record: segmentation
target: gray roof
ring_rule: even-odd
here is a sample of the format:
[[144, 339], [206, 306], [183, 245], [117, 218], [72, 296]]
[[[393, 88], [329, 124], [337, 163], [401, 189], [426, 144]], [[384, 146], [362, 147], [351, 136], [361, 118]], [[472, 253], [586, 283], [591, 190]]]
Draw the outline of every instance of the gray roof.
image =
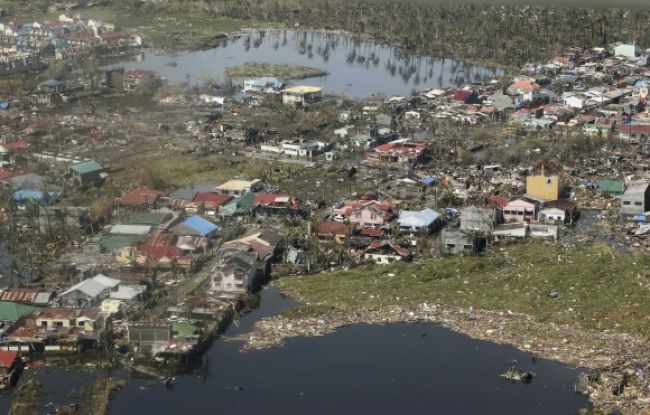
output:
[[65, 297], [66, 295], [75, 291], [79, 291], [91, 298], [96, 298], [101, 293], [108, 288], [108, 287], [92, 279], [87, 279], [73, 286], [69, 289], [61, 294], [60, 297]]
[[427, 208], [420, 211], [415, 211], [401, 210], [398, 220], [400, 227], [409, 227], [414, 229], [428, 226], [437, 220], [440, 216], [437, 212], [431, 209]]

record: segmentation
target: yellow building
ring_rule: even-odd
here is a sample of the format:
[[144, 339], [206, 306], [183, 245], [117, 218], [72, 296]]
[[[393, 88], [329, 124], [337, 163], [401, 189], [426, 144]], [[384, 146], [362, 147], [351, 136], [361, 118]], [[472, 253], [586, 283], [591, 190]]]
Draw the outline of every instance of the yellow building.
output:
[[554, 201], [560, 199], [560, 193], [562, 189], [560, 176], [556, 175], [548, 176], [543, 174], [537, 175], [528, 176], [526, 180], [526, 192], [528, 196], [545, 201]]

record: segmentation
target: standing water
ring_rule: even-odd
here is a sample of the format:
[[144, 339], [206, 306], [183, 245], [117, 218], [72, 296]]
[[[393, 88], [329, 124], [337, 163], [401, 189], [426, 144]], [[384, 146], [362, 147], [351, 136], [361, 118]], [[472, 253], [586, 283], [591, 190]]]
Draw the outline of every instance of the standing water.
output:
[[224, 68], [250, 62], [276, 64], [300, 65], [318, 68], [328, 73], [326, 76], [292, 81], [296, 84], [300, 83], [324, 87], [325, 93], [340, 93], [352, 98], [365, 98], [379, 93], [385, 96], [408, 95], [414, 90], [454, 87], [503, 75], [503, 70], [483, 67], [451, 59], [437, 59], [403, 52], [398, 48], [345, 35], [320, 32], [271, 29], [250, 31], [239, 37], [224, 39], [221, 46], [213, 49], [173, 54], [146, 52], [141, 60], [109, 66], [130, 69], [151, 70], [165, 76], [171, 84], [187, 83], [200, 85], [209, 80], [224, 81]]
[[[130, 379], [127, 387], [116, 393], [111, 405], [112, 414], [136, 413], [179, 414], [191, 407], [193, 413], [216, 413], [239, 414], [265, 413], [302, 414], [360, 413], [395, 414], [405, 409], [425, 413], [466, 414], [570, 414], [589, 405], [587, 401], [574, 393], [573, 387], [579, 372], [556, 362], [540, 359], [536, 360], [529, 354], [510, 347], [472, 339], [435, 325], [409, 324], [395, 324], [384, 326], [359, 325], [343, 328], [333, 334], [321, 337], [289, 339], [284, 347], [242, 352], [240, 341], [217, 340], [205, 355], [202, 367], [189, 375], [178, 376], [179, 383], [169, 390], [158, 383], [140, 379]], [[36, 377], [44, 382], [49, 392], [42, 402], [68, 403], [72, 401], [65, 388], [91, 383], [93, 377], [111, 375], [103, 372], [93, 375], [84, 372], [29, 370], [25, 377]], [[260, 308], [244, 317], [227, 331], [226, 338], [250, 332], [258, 319], [278, 313], [295, 304], [271, 287], [263, 291]], [[530, 384], [516, 383], [498, 377], [514, 359], [522, 369], [535, 372], [537, 376]], [[8, 408], [8, 398], [0, 398], [0, 410]]]

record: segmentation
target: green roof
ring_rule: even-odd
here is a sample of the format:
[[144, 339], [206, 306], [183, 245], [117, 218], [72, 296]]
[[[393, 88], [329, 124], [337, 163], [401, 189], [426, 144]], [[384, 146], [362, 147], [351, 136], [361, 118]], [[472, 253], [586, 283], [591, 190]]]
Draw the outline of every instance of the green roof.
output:
[[611, 194], [623, 194], [625, 187], [623, 180], [598, 180], [598, 186], [601, 192]]
[[195, 326], [190, 324], [184, 323], [173, 323], [172, 327], [172, 331], [177, 335], [183, 337], [188, 337], [193, 335], [197, 332], [198, 328], [198, 327]]
[[81, 162], [75, 163], [70, 166], [70, 169], [77, 172], [81, 174], [85, 174], [98, 171], [105, 170], [100, 164], [93, 160], [87, 160]]
[[234, 215], [237, 213], [245, 213], [253, 208], [254, 203], [256, 195], [252, 192], [248, 192], [243, 195], [236, 198], [227, 203], [220, 208], [219, 213], [223, 215], [228, 216]]
[[101, 251], [104, 253], [111, 253], [117, 249], [128, 246], [134, 246], [146, 240], [146, 235], [126, 235], [116, 234], [114, 235], [106, 235], [102, 236], [100, 243]]
[[141, 225], [147, 225], [156, 226], [166, 221], [166, 219], [169, 214], [167, 213], [137, 213], [132, 216], [128, 222], [128, 224]]
[[32, 314], [37, 308], [33, 306], [4, 301], [0, 301], [0, 321], [16, 321], [25, 316]]

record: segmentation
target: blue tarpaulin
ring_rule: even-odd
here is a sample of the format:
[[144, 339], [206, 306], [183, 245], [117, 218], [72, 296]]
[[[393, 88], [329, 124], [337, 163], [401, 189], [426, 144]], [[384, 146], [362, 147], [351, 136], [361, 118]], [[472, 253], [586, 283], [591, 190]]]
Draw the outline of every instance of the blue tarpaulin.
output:
[[182, 222], [183, 225], [192, 229], [204, 236], [207, 236], [212, 234], [220, 229], [218, 226], [198, 216], [193, 216], [188, 218]]
[[420, 182], [425, 183], [423, 184], [431, 185], [436, 183], [436, 179], [433, 178], [428, 176], [429, 177], [425, 177], [421, 179], [420, 178]]
[[53, 191], [47, 192], [47, 197], [45, 197], [45, 192], [38, 190], [19, 190], [13, 193], [13, 199], [21, 208], [26, 209], [30, 206], [36, 206], [45, 204], [49, 205], [57, 201], [60, 196], [60, 192], [55, 192]]
[[636, 215], [633, 219], [634, 221], [639, 222], [646, 222], [646, 216], [644, 215]]
[[0, 109], [5, 110], [9, 108], [10, 106], [9, 102], [0, 102]]

